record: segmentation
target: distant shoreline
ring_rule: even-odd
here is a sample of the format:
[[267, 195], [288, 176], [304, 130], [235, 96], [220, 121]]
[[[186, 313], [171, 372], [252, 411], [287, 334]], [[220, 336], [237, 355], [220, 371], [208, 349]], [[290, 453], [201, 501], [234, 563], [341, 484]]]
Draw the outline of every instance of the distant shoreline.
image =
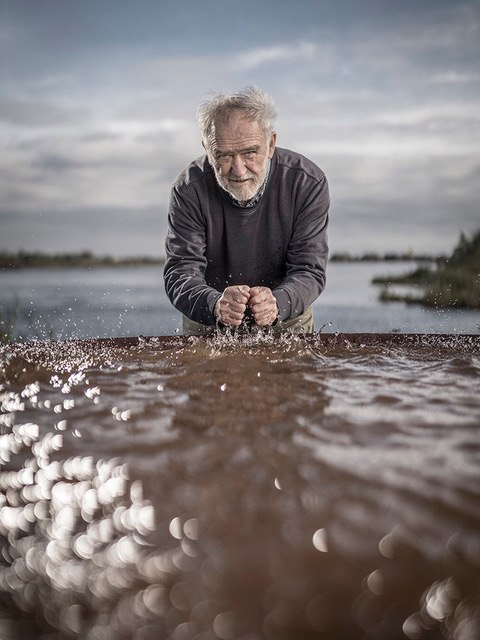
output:
[[0, 252], [0, 269], [4, 270], [28, 268], [99, 268], [112, 267], [163, 266], [165, 261], [163, 257], [136, 256], [119, 258], [110, 256], [97, 256], [87, 251], [77, 253], [49, 254], [41, 252], [27, 252], [21, 251], [17, 253], [12, 253]]
[[[90, 269], [94, 268], [119, 267], [157, 266], [163, 266], [165, 262], [165, 257], [138, 256], [126, 257], [97, 256], [88, 251], [76, 253], [48, 254], [50, 253], [20, 251], [16, 253], [0, 252], [0, 269], [4, 270], [28, 268], [85, 268]], [[395, 262], [399, 261], [428, 262], [439, 262], [446, 259], [442, 256], [415, 255], [410, 253], [387, 253], [382, 255], [370, 252], [359, 256], [354, 256], [348, 253], [333, 253], [329, 259], [330, 262]]]

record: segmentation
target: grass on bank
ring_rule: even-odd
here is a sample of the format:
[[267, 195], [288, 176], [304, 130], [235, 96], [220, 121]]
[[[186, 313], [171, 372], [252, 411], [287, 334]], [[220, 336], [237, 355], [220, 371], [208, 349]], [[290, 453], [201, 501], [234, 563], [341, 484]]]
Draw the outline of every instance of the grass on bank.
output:
[[[409, 303], [420, 303], [428, 306], [441, 307], [480, 309], [480, 229], [469, 238], [462, 232], [458, 243], [450, 257], [436, 264], [433, 268], [422, 265], [415, 270], [399, 276], [376, 277], [372, 280], [373, 284], [384, 286], [378, 297], [383, 301], [403, 301]], [[422, 288], [422, 294], [399, 294], [390, 291], [389, 286], [394, 284], [408, 285]]]

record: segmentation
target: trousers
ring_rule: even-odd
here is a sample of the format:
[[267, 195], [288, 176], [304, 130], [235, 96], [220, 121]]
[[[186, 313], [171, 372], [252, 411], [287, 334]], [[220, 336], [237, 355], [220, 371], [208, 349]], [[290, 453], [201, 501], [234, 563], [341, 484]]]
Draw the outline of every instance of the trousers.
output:
[[[257, 325], [247, 326], [241, 325], [237, 330], [244, 332], [250, 332], [260, 330], [266, 330], [271, 331], [275, 334], [279, 334], [288, 331], [292, 331], [296, 333], [312, 333], [314, 329], [313, 313], [311, 305], [304, 313], [294, 318], [279, 322], [271, 327], [258, 327]], [[183, 322], [182, 331], [183, 335], [206, 336], [213, 335], [216, 330], [225, 331], [232, 331], [232, 328], [226, 326], [221, 324], [213, 325], [206, 325], [192, 320], [183, 315]]]

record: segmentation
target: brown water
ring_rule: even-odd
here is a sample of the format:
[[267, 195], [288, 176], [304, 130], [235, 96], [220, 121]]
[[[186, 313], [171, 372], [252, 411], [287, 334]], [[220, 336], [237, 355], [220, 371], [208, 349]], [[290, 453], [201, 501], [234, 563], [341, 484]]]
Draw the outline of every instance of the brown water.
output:
[[50, 343], [6, 346], [0, 353], [2, 384], [0, 507], [0, 638], [34, 638], [226, 640], [450, 638], [472, 640], [480, 637], [480, 338], [476, 336], [329, 335], [306, 338], [168, 339]]

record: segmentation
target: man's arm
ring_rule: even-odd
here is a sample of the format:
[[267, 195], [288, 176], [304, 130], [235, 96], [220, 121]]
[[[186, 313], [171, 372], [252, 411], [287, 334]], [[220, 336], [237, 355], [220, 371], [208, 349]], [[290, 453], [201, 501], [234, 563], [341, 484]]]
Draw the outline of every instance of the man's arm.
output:
[[169, 225], [166, 242], [166, 252], [167, 258], [164, 270], [164, 277], [166, 293], [173, 305], [186, 316], [200, 323], [211, 325], [218, 321], [227, 326], [237, 326], [241, 324], [250, 295], [248, 286], [244, 285], [229, 286], [222, 293], [207, 285], [204, 276], [207, 263], [205, 255], [206, 245], [205, 224], [198, 204], [174, 187], [171, 194], [168, 219]]
[[283, 281], [272, 292], [276, 299], [278, 307], [280, 320], [296, 317], [304, 312], [318, 297], [325, 287], [326, 277], [326, 266], [328, 255], [328, 241], [327, 236], [328, 214], [330, 202], [328, 184], [324, 175], [321, 180], [317, 181], [308, 193], [295, 219], [293, 231], [287, 252], [286, 269], [286, 275]]
[[198, 203], [190, 196], [174, 187], [171, 194], [168, 217], [168, 231], [166, 241], [166, 261], [164, 269], [164, 278], [166, 294], [176, 309], [194, 321], [209, 325], [215, 324], [214, 307], [222, 294], [206, 284], [205, 273], [207, 262], [205, 254], [206, 246], [206, 234], [205, 223]]

